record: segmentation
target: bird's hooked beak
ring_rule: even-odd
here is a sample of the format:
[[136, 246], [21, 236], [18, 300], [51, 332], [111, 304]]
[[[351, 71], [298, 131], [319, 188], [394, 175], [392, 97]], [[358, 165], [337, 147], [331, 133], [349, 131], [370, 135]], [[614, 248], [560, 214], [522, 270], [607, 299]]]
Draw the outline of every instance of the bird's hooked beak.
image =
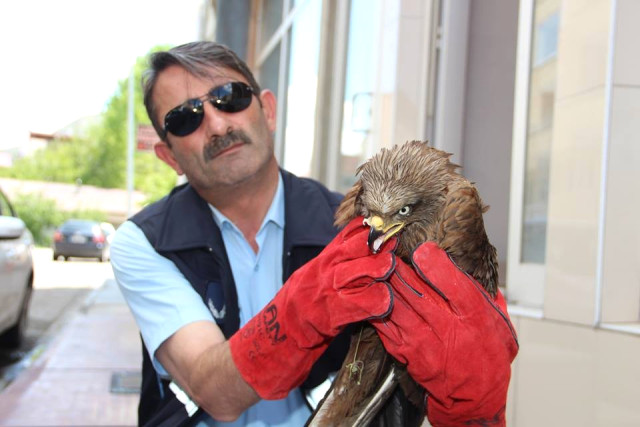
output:
[[364, 219], [363, 224], [370, 227], [370, 231], [368, 239], [368, 245], [372, 253], [377, 253], [383, 243], [396, 234], [404, 227], [405, 223], [401, 222], [397, 222], [390, 224], [386, 224], [382, 218], [376, 215]]

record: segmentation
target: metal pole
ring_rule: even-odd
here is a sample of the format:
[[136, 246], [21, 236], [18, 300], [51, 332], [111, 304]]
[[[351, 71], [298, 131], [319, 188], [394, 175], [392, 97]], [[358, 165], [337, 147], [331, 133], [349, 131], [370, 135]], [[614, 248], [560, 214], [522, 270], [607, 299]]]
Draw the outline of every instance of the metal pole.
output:
[[133, 195], [134, 173], [133, 162], [134, 146], [135, 132], [134, 125], [135, 127], [134, 118], [134, 86], [133, 82], [134, 78], [134, 67], [132, 67], [130, 73], [128, 81], [128, 128], [127, 151], [127, 217], [130, 217], [133, 213]]

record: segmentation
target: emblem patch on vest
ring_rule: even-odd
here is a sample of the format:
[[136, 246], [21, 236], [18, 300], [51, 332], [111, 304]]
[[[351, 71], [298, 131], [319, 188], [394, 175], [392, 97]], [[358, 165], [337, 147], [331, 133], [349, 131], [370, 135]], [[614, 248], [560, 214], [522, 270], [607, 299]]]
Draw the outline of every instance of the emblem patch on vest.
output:
[[217, 323], [223, 323], [226, 312], [226, 308], [224, 296], [221, 284], [213, 282], [207, 283], [206, 301], [207, 305], [213, 317]]

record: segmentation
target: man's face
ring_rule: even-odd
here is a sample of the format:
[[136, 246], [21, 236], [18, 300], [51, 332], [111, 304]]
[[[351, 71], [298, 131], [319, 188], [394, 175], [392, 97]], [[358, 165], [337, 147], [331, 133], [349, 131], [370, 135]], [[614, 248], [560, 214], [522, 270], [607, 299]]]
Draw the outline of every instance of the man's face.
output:
[[[204, 117], [201, 124], [194, 132], [182, 137], [167, 133], [170, 146], [163, 142], [156, 145], [156, 154], [179, 174], [185, 174], [193, 186], [201, 192], [239, 184], [257, 175], [268, 167], [276, 165], [273, 150], [273, 133], [275, 129], [275, 98], [271, 92], [263, 91], [260, 95], [260, 101], [254, 94], [248, 108], [240, 112], [228, 113], [218, 110], [208, 101], [204, 101]], [[240, 82], [249, 83], [238, 72], [224, 68], [212, 68], [209, 77], [204, 79], [190, 74], [180, 67], [172, 65], [159, 74], [153, 94], [158, 122], [164, 123], [164, 116], [172, 109], [190, 99], [199, 98], [206, 94], [214, 87], [231, 82]]]

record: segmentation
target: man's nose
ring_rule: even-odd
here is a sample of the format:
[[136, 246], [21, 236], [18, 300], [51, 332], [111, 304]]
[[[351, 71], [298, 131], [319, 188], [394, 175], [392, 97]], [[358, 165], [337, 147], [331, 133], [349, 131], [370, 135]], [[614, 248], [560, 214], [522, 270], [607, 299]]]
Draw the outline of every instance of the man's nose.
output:
[[204, 116], [203, 125], [206, 126], [208, 133], [212, 135], [222, 135], [228, 132], [229, 127], [229, 123], [225, 113], [222, 112], [215, 108], [209, 100], [204, 102]]

